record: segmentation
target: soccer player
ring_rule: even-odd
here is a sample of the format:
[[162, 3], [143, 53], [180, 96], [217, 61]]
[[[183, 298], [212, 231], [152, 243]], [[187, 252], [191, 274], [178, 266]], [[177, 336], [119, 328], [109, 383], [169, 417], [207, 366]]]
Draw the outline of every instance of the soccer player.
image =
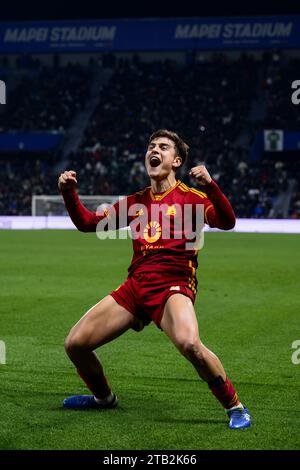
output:
[[[201, 379], [207, 382], [209, 388], [228, 414], [230, 429], [240, 429], [250, 427], [251, 419], [248, 410], [241, 402], [218, 357], [205, 346], [200, 339], [194, 305], [197, 287], [196, 271], [197, 265], [197, 250], [189, 245], [189, 234], [197, 225], [197, 208], [203, 208], [204, 220], [208, 226], [230, 231], [235, 225], [235, 214], [229, 202], [203, 164], [192, 168], [190, 174], [200, 186], [200, 190], [189, 187], [176, 178], [176, 172], [184, 163], [188, 155], [189, 147], [176, 133], [163, 129], [151, 134], [145, 156], [145, 166], [150, 179], [150, 186], [118, 202], [109, 209], [99, 212], [91, 212], [83, 206], [76, 191], [77, 181], [75, 171], [66, 171], [59, 176], [58, 185], [70, 217], [79, 231], [88, 232], [107, 229], [112, 221], [116, 221], [115, 228], [130, 226], [133, 233], [133, 256], [126, 281], [95, 305], [74, 325], [65, 341], [66, 352], [92, 395], [76, 395], [65, 399], [63, 404], [65, 408], [80, 409], [93, 408], [97, 409], [110, 408], [117, 406], [117, 399], [107, 380], [102, 366], [96, 354], [95, 349], [116, 338], [130, 328], [139, 331], [152, 321], [167, 335], [184, 357], [193, 365]], [[192, 208], [190, 222], [187, 216], [187, 227], [182, 225], [183, 213], [188, 208]], [[164, 230], [164, 224], [169, 226], [169, 232]]]

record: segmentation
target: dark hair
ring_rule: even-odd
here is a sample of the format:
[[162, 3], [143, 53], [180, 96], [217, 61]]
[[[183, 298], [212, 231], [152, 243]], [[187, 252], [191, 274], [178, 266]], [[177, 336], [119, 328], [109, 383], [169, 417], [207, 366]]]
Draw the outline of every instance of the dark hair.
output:
[[178, 155], [182, 160], [181, 166], [184, 164], [188, 156], [189, 148], [189, 146], [179, 137], [177, 133], [170, 131], [166, 129], [159, 129], [152, 134], [149, 139], [149, 144], [154, 140], [160, 137], [165, 137], [173, 141], [175, 144], [176, 151]]

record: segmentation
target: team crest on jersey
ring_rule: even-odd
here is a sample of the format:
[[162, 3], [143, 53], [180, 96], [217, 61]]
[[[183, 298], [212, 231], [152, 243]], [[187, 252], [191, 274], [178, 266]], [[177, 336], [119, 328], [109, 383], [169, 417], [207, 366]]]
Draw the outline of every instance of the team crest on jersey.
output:
[[153, 243], [157, 241], [161, 236], [162, 229], [159, 223], [155, 221], [150, 221], [146, 226], [143, 233], [144, 237], [145, 240], [149, 243]]
[[166, 215], [172, 216], [176, 216], [176, 208], [173, 204], [172, 206], [168, 206], [167, 213]]

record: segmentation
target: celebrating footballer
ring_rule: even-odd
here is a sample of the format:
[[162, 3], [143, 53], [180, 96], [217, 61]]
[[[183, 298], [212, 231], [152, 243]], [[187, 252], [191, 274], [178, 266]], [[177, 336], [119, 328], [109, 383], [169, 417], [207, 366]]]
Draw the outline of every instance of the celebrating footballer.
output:
[[[224, 230], [231, 230], [235, 224], [235, 214], [229, 202], [203, 164], [195, 167], [189, 171], [195, 182], [195, 188], [189, 187], [176, 178], [176, 172], [185, 162], [188, 156], [189, 146], [175, 133], [168, 130], [158, 130], [150, 136], [145, 156], [145, 165], [150, 181], [149, 186], [119, 201], [110, 208], [99, 212], [90, 212], [81, 202], [76, 190], [77, 184], [76, 171], [66, 171], [59, 176], [58, 185], [70, 217], [77, 228], [83, 232], [93, 232], [106, 229], [114, 219], [116, 229], [129, 226], [132, 232], [133, 255], [126, 280], [90, 309], [72, 328], [65, 341], [65, 348], [78, 373], [90, 391], [91, 395], [75, 395], [64, 399], [63, 407], [74, 409], [99, 409], [116, 407], [118, 403], [117, 397], [110, 387], [95, 349], [116, 338], [131, 328], [139, 332], [152, 321], [164, 332], [179, 351], [195, 368], [200, 378], [206, 382], [210, 390], [226, 411], [231, 429], [242, 429], [251, 426], [251, 419], [248, 409], [241, 403], [235, 389], [218, 357], [204, 345], [200, 338], [194, 306], [197, 290], [197, 246], [191, 246], [191, 232], [195, 239], [200, 229], [197, 224], [198, 207], [203, 215], [203, 223]], [[187, 208], [191, 209], [187, 224], [182, 223], [183, 214], [187, 213]], [[167, 223], [168, 230], [163, 229]]]

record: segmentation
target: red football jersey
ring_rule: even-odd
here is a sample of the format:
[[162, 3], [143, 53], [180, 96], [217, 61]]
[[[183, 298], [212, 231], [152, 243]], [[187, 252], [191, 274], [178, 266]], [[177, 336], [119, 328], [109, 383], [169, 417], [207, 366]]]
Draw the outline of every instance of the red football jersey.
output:
[[[204, 192], [188, 187], [181, 181], [177, 181], [176, 185], [162, 193], [153, 193], [150, 187], [129, 196], [102, 213], [97, 214], [101, 219], [102, 228], [105, 228], [104, 215], [108, 218], [108, 228], [114, 228], [114, 222], [117, 221], [116, 229], [129, 225], [133, 243], [133, 256], [131, 264], [128, 270], [129, 275], [138, 270], [145, 271], [175, 272], [188, 274], [195, 273], [197, 265], [197, 236], [204, 226], [204, 218], [213, 206]], [[198, 204], [199, 208], [198, 219], [198, 224], [196, 224], [196, 208]]]
[[192, 280], [193, 291], [196, 286], [195, 274], [197, 266], [198, 238], [204, 222], [213, 227], [228, 229], [234, 227], [235, 219], [232, 207], [218, 186], [214, 181], [205, 187], [205, 192], [187, 186], [180, 181], [176, 181], [176, 185], [161, 193], [153, 193], [150, 186], [119, 201], [110, 208], [99, 212], [90, 212], [82, 205], [76, 191], [68, 191], [63, 193], [67, 209], [74, 223], [80, 231], [90, 231], [114, 229], [130, 226], [133, 239], [133, 257], [128, 270], [129, 276], [133, 273], [151, 271], [189, 276]]

